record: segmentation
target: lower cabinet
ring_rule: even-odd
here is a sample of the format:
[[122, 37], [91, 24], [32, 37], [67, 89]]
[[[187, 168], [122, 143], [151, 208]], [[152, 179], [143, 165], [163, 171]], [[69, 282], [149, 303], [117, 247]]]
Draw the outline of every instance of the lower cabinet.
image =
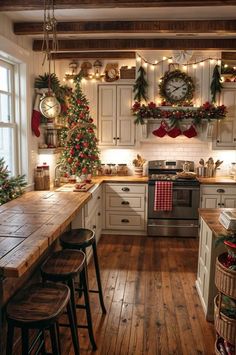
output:
[[128, 183], [105, 183], [104, 188], [105, 213], [104, 224], [104, 232], [114, 231], [121, 232], [126, 232], [129, 234], [135, 234], [139, 233], [146, 234], [147, 220], [147, 184]]
[[201, 187], [201, 208], [236, 208], [236, 188], [235, 186], [225, 185], [204, 185], [204, 183]]
[[207, 320], [213, 321], [214, 317], [214, 298], [217, 294], [217, 290], [215, 286], [215, 267], [216, 259], [218, 255], [225, 251], [224, 245], [223, 243], [216, 247], [214, 234], [202, 218], [200, 220], [200, 229], [199, 246], [198, 267], [196, 285], [197, 291], [199, 295], [204, 312]]

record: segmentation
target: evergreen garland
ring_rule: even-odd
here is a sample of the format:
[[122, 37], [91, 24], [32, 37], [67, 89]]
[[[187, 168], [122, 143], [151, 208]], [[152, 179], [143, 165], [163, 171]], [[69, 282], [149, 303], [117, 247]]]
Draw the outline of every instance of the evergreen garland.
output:
[[219, 69], [219, 65], [216, 65], [214, 68], [213, 72], [211, 85], [210, 87], [212, 98], [212, 102], [215, 103], [216, 101], [216, 95], [217, 93], [221, 93], [221, 88], [222, 90], [223, 86], [221, 83], [221, 79]]
[[21, 195], [22, 195], [23, 191], [22, 189], [25, 185], [26, 187], [25, 175], [19, 175], [16, 177], [10, 177], [10, 173], [7, 167], [5, 164], [4, 158], [0, 158], [0, 205], [1, 205], [11, 200], [16, 198]]
[[62, 138], [64, 149], [60, 158], [60, 163], [62, 163], [63, 169], [66, 173], [79, 176], [94, 173], [100, 166], [98, 143], [95, 133], [96, 127], [93, 123], [93, 120], [90, 115], [88, 102], [82, 91], [80, 84], [82, 77], [80, 73], [74, 78], [75, 88], [69, 100], [69, 106], [67, 116], [67, 128], [62, 131]]
[[148, 84], [145, 77], [146, 76], [146, 72], [144, 68], [141, 65], [138, 71], [139, 74], [137, 78], [133, 88], [133, 92], [135, 93], [134, 100], [141, 102], [142, 100], [146, 101], [148, 100], [147, 91]]

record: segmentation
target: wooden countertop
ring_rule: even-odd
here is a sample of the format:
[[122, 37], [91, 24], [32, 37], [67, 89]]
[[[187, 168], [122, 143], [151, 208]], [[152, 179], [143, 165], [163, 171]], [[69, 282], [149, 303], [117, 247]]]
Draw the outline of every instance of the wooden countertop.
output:
[[148, 177], [146, 176], [139, 177], [135, 176], [119, 176], [115, 175], [113, 176], [97, 176], [92, 179], [92, 181], [96, 183], [109, 182], [115, 182], [120, 183], [118, 182], [136, 183], [144, 183], [148, 182]]
[[220, 208], [216, 209], [199, 209], [199, 214], [207, 224], [212, 231], [214, 233], [216, 237], [220, 235], [230, 235], [233, 233], [231, 232], [226, 230], [223, 226], [219, 221], [219, 216], [222, 210], [224, 210], [236, 212], [236, 209], [228, 208]]
[[34, 191], [26, 193], [20, 197], [5, 204], [0, 207], [0, 276], [18, 277], [22, 276], [45, 251], [63, 231], [75, 217], [83, 205], [91, 198], [91, 194], [87, 192], [68, 193], [49, 191]]
[[222, 184], [235, 185], [236, 187], [236, 182], [233, 178], [227, 177], [216, 177], [212, 178], [198, 177], [199, 182], [202, 184], [212, 184], [210, 185], [218, 184]]

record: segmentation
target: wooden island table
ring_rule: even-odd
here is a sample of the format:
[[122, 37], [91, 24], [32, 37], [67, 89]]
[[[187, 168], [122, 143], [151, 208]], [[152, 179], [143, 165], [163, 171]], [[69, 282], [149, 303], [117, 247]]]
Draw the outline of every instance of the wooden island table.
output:
[[50, 248], [61, 234], [70, 224], [80, 211], [85, 204], [92, 196], [90, 192], [73, 192], [39, 191], [34, 191], [26, 193], [20, 197], [5, 204], [0, 207], [0, 304], [1, 308], [0, 327], [0, 354], [4, 355], [5, 330], [4, 311], [4, 307], [11, 296], [31, 277], [47, 254]]

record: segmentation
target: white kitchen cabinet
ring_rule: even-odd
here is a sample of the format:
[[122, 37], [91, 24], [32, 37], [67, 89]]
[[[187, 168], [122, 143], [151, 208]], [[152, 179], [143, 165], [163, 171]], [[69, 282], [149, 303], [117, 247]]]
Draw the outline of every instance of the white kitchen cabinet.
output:
[[216, 296], [217, 292], [214, 281], [215, 277], [215, 265], [216, 259], [218, 255], [225, 251], [224, 244], [221, 244], [216, 247], [215, 244], [215, 237], [213, 233], [204, 220], [201, 217], [200, 222], [199, 249], [198, 266], [196, 285], [197, 291], [207, 320], [213, 321], [214, 317], [214, 297]]
[[125, 232], [128, 234], [146, 234], [147, 218], [147, 184], [128, 183], [106, 183], [104, 188], [105, 200], [105, 229], [103, 232], [107, 233], [111, 233], [118, 232], [116, 233]]
[[[216, 126], [215, 138], [213, 141], [213, 149], [236, 149], [236, 85], [232, 86], [232, 82], [230, 87], [226, 87], [222, 90], [221, 95], [220, 104], [224, 104], [227, 108], [227, 116], [225, 119], [217, 121]], [[228, 84], [226, 82], [225, 86]]]
[[206, 185], [202, 184], [200, 189], [201, 193], [201, 208], [236, 208], [236, 186], [224, 185]]
[[134, 117], [131, 110], [133, 103], [133, 85], [108, 85], [99, 85], [98, 121], [99, 137], [99, 144], [103, 146], [134, 146], [135, 142], [135, 130]]

